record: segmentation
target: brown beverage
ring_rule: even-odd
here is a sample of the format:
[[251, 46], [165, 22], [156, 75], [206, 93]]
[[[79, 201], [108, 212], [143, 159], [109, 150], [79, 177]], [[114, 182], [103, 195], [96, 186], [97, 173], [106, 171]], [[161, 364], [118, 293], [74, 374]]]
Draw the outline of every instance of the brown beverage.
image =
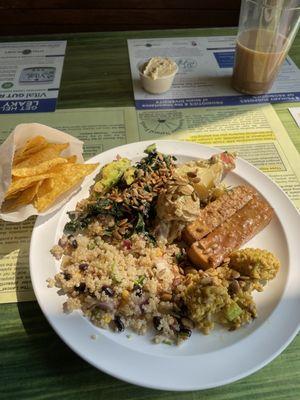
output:
[[287, 39], [281, 35], [275, 35], [273, 32], [262, 29], [254, 29], [243, 32], [238, 39], [236, 47], [235, 62], [232, 83], [233, 88], [241, 92], [249, 94], [262, 94], [268, 91], [271, 87], [277, 75], [279, 69], [286, 56], [287, 50]]

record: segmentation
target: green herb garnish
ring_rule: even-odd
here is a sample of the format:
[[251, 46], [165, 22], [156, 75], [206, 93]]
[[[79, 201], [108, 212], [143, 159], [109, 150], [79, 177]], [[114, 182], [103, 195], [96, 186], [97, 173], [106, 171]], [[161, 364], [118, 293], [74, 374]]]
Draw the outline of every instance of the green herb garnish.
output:
[[145, 231], [145, 224], [144, 219], [141, 213], [138, 213], [138, 217], [137, 222], [135, 226], [135, 232], [138, 233], [144, 233]]
[[[146, 230], [146, 226], [145, 222], [144, 217], [141, 213], [138, 213], [138, 216], [136, 224], [134, 228], [134, 233], [143, 234], [152, 244], [156, 244], [156, 240], [153, 235], [152, 235]], [[150, 211], [146, 211], [146, 216], [149, 212]]]
[[88, 243], [87, 248], [88, 250], [92, 250], [95, 249], [96, 245], [95, 241], [93, 240], [92, 240]]
[[179, 264], [184, 258], [184, 255], [180, 252], [176, 254], [175, 255], [176, 260]]
[[68, 212], [69, 217], [70, 221], [65, 225], [64, 230], [65, 233], [79, 231], [84, 229], [92, 222], [94, 218], [101, 215], [105, 216], [108, 215], [112, 216], [117, 219], [121, 219], [126, 217], [127, 212], [121, 203], [117, 203], [109, 199], [104, 198], [100, 198], [94, 203], [88, 205], [85, 211], [80, 214], [76, 212]]
[[111, 267], [111, 271], [110, 276], [113, 282], [113, 283], [118, 284], [122, 282], [122, 280], [117, 277], [115, 272], [116, 264], [115, 262], [114, 262]]
[[140, 287], [142, 287], [146, 278], [146, 276], [144, 275], [140, 275], [134, 282], [134, 284]]

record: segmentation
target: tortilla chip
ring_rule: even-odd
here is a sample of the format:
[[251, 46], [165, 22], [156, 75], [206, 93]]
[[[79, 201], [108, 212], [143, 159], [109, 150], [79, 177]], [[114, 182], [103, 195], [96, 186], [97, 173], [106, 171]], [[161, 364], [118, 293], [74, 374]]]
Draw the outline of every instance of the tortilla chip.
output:
[[22, 178], [14, 178], [6, 193], [5, 194], [5, 199], [15, 196], [18, 192], [22, 191], [31, 186], [36, 182], [39, 181], [43, 180], [47, 178], [53, 177], [55, 175], [52, 173], [48, 173], [46, 174], [42, 174], [34, 176]]
[[52, 191], [48, 189], [49, 182], [45, 181], [40, 187], [34, 200], [34, 205], [39, 212], [45, 211], [59, 196], [73, 187], [77, 184], [82, 181], [83, 178], [93, 172], [98, 165], [99, 164], [61, 164], [57, 165], [51, 169], [51, 173], [56, 174], [52, 177], [53, 185]]
[[18, 177], [24, 177], [33, 176], [45, 173], [46, 172], [56, 165], [59, 164], [67, 163], [68, 159], [60, 157], [45, 161], [35, 166], [29, 167], [19, 167], [19, 165], [12, 169], [12, 175]]
[[70, 156], [65, 158], [66, 159], [68, 163], [76, 163], [77, 159], [77, 156], [75, 155]]
[[16, 150], [15, 155], [17, 156], [21, 156], [27, 153], [29, 153], [33, 151], [34, 149], [39, 147], [40, 146], [48, 143], [45, 138], [46, 137], [40, 136], [34, 136], [36, 137], [29, 138], [26, 142], [20, 149]]
[[24, 146], [16, 151], [14, 155], [14, 160], [13, 164], [15, 165], [20, 162], [27, 158], [30, 155], [38, 151], [47, 146], [48, 142], [46, 140], [43, 136], [38, 136], [28, 139]]
[[36, 183], [24, 190], [17, 195], [7, 199], [5, 201], [2, 205], [2, 211], [7, 212], [9, 212], [15, 209], [28, 204], [32, 202], [34, 198], [37, 193], [39, 188], [43, 181], [37, 181]]
[[37, 152], [31, 155], [24, 160], [20, 162], [16, 165], [18, 169], [19, 168], [32, 167], [42, 163], [58, 157], [63, 150], [67, 148], [70, 145], [67, 143], [62, 144], [48, 143], [44, 148]]
[[41, 185], [40, 185], [39, 189], [37, 193], [37, 196], [43, 197], [44, 196], [51, 192], [54, 188], [55, 180], [55, 178], [48, 178], [44, 180], [43, 180]]

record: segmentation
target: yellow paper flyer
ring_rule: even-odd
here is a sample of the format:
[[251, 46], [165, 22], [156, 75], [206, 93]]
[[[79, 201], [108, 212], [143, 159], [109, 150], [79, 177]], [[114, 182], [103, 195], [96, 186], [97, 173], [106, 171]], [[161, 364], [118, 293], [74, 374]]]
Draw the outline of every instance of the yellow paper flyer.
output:
[[139, 140], [173, 139], [191, 141], [221, 148], [225, 150], [236, 151], [238, 155], [251, 163], [268, 175], [286, 192], [297, 208], [300, 208], [300, 157], [298, 152], [289, 137], [279, 118], [271, 105], [253, 106], [207, 108], [183, 109], [156, 111], [139, 111], [138, 116]]

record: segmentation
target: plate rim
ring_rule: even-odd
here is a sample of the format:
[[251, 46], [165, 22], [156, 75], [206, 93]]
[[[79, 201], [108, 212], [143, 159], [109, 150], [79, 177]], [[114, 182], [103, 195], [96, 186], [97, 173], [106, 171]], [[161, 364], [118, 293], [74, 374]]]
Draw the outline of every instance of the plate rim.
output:
[[[55, 212], [50, 215], [37, 218], [33, 230], [30, 245], [30, 252], [29, 256], [30, 262], [30, 272], [33, 288], [40, 307], [47, 320], [58, 335], [73, 351], [87, 362], [102, 371], [114, 377], [133, 384], [154, 389], [179, 391], [202, 390], [222, 386], [236, 381], [252, 374], [265, 366], [280, 354], [291, 342], [297, 334], [300, 326], [300, 318], [298, 318], [298, 323], [293, 331], [285, 340], [280, 347], [257, 365], [231, 378], [227, 378], [211, 384], [198, 386], [196, 385], [182, 386], [174, 388], [168, 384], [166, 385], [148, 382], [143, 382], [142, 379], [125, 376], [97, 363], [89, 357], [79, 351], [69, 338], [59, 331], [59, 326], [56, 326], [48, 314], [36, 284], [34, 273], [34, 244], [35, 234], [39, 226], [39, 222], [43, 220], [52, 220], [61, 216], [70, 199], [65, 205]], [[133, 153], [135, 151], [129, 149], [137, 147], [142, 147], [143, 149], [154, 142], [159, 146], [159, 143], [185, 146], [188, 144], [198, 147], [201, 154], [201, 148], [205, 148], [212, 152], [222, 151], [222, 149], [196, 143], [177, 140], [149, 140], [145, 141], [137, 142], [127, 144], [110, 149], [93, 157], [85, 162], [94, 162], [95, 159], [114, 153], [113, 159], [119, 151], [127, 149]], [[297, 213], [299, 219], [299, 215], [297, 210], [283, 190], [279, 186], [260, 170], [245, 160], [238, 157], [241, 162], [246, 164], [247, 168], [253, 169], [267, 180], [273, 186], [280, 190], [281, 194], [289, 204], [293, 211]], [[288, 283], [287, 281], [283, 295], [276, 307], [281, 303], [286, 293]], [[85, 187], [91, 183], [83, 183], [82, 186]], [[182, 155], [184, 155], [184, 149], [182, 149]], [[164, 354], [163, 358], [168, 358]], [[143, 354], [144, 358], [147, 355]], [[194, 357], [200, 357], [199, 355]], [[93, 176], [97, 173], [96, 171]]]

